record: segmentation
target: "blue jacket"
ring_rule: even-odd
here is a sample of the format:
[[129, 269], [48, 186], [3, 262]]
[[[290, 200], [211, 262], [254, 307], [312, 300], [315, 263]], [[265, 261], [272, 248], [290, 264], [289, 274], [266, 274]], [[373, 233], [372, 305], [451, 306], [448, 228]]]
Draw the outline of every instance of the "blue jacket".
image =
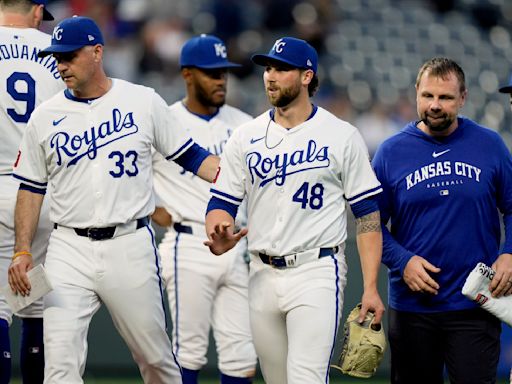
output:
[[[424, 133], [416, 127], [417, 122], [411, 122], [401, 131], [383, 143], [375, 154], [373, 165], [378, 178], [382, 184], [383, 190], [379, 201], [384, 235], [383, 263], [389, 268], [389, 306], [395, 310], [417, 312], [438, 312], [472, 308], [477, 305], [462, 295], [461, 290], [467, 276], [480, 260], [490, 266], [501, 252], [512, 253], [512, 158], [504, 142], [496, 132], [478, 125], [469, 119], [458, 117], [458, 129], [446, 138], [436, 139]], [[412, 292], [402, 279], [404, 267], [413, 255], [420, 255], [442, 270], [432, 276], [440, 286], [438, 295]], [[502, 213], [505, 226], [505, 241], [500, 253], [500, 219], [498, 210]], [[390, 231], [384, 226], [391, 220]]]

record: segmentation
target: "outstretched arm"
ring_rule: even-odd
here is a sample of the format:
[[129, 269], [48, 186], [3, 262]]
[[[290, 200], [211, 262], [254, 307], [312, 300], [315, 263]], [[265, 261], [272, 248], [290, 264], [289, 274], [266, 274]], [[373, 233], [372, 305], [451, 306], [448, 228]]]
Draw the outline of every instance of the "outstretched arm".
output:
[[209, 182], [213, 182], [217, 174], [220, 160], [218, 156], [213, 155], [209, 155], [209, 156], [205, 158], [199, 167], [196, 175]]
[[357, 245], [360, 256], [364, 287], [361, 310], [359, 320], [362, 322], [368, 310], [375, 312], [375, 324], [380, 324], [385, 308], [377, 289], [378, 276], [382, 254], [382, 236], [379, 211], [375, 211], [356, 219], [357, 237]]
[[26, 190], [19, 189], [17, 196], [17, 200], [15, 210], [15, 239], [14, 256], [8, 271], [8, 277], [11, 288], [14, 292], [19, 292], [24, 296], [29, 294], [31, 287], [26, 273], [32, 266], [31, 245], [37, 226], [44, 195]]

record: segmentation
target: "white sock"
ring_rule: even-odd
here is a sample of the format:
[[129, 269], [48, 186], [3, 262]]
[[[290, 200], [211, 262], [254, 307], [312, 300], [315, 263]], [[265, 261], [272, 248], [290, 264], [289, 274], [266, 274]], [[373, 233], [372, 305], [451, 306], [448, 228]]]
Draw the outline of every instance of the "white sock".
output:
[[462, 293], [471, 300], [476, 301], [483, 308], [497, 317], [504, 322], [512, 326], [512, 295], [507, 296], [503, 296], [499, 298], [493, 298], [489, 290], [489, 285], [496, 272], [483, 263], [479, 263], [468, 276], [462, 289]]

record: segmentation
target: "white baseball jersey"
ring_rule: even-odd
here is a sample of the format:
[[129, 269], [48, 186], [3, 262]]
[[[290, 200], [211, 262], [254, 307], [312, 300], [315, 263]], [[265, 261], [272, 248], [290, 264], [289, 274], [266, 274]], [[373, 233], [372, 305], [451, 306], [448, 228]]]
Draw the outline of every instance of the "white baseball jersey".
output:
[[[144, 382], [181, 383], [181, 373], [165, 328], [165, 317], [162, 299], [160, 268], [154, 233], [142, 219], [153, 212], [152, 147], [172, 161], [193, 145], [193, 141], [173, 117], [163, 99], [152, 89], [113, 78], [111, 90], [97, 99], [85, 100], [74, 98], [69, 90], [59, 93], [36, 109], [30, 119], [21, 144], [14, 176], [34, 188], [43, 189], [50, 185], [50, 219], [59, 225], [51, 234], [45, 266], [54, 291], [44, 297], [45, 381], [81, 384], [87, 350], [86, 334], [91, 318], [102, 303], [106, 305], [117, 328], [130, 349], [138, 365]], [[110, 227], [116, 225], [115, 237], [93, 241], [75, 229]]]
[[269, 112], [264, 113], [235, 132], [227, 144], [220, 165], [220, 172], [212, 190], [213, 196], [237, 205], [247, 196], [249, 250], [254, 253], [262, 252], [271, 255], [285, 255], [314, 248], [331, 247], [342, 243], [347, 238], [345, 200], [352, 204], [381, 192], [380, 185], [371, 167], [367, 149], [357, 129], [348, 123], [341, 120], [319, 106], [314, 116], [289, 131], [271, 120]]
[[[175, 222], [190, 221], [197, 223], [204, 223], [206, 205], [209, 199], [209, 193], [210, 185], [190, 172], [186, 172], [183, 168], [173, 162], [166, 161], [160, 153], [155, 153], [153, 162], [154, 172], [154, 185], [155, 191], [161, 201], [164, 208], [171, 213]], [[251, 116], [229, 105], [225, 105], [220, 108], [217, 114], [208, 121], [188, 111], [180, 100], [169, 107], [174, 117], [187, 131], [194, 140], [212, 153], [220, 156], [227, 141], [236, 127], [252, 119]]]
[[64, 88], [64, 84], [57, 70], [57, 65], [52, 55], [44, 58], [39, 58], [36, 53], [50, 45], [51, 36], [32, 28], [12, 28], [0, 26], [0, 82], [2, 89], [0, 96], [0, 116], [2, 139], [0, 143], [0, 174], [11, 174], [13, 165], [25, 127], [34, 109], [43, 101], [48, 99]]
[[[218, 367], [223, 374], [234, 377], [253, 376], [257, 361], [250, 330], [248, 304], [248, 267], [242, 256], [246, 250], [246, 241], [242, 241], [236, 248], [220, 257], [215, 257], [203, 243], [205, 239], [204, 225], [206, 208], [209, 198], [210, 184], [186, 171], [176, 164], [168, 162], [157, 152], [154, 156], [154, 186], [160, 205], [173, 215], [173, 222], [181, 224], [178, 232], [172, 225], [167, 231], [159, 246], [163, 273], [173, 325], [173, 343], [174, 351], [182, 367], [191, 370], [200, 370], [206, 363], [210, 332], [212, 328], [218, 353]], [[180, 100], [169, 107], [173, 115], [187, 130], [195, 142], [217, 155], [221, 156], [225, 143], [236, 127], [252, 119], [250, 115], [228, 105], [222, 106], [214, 116], [208, 117], [199, 116], [189, 111]]]
[[[30, 116], [34, 109], [42, 102], [64, 88], [64, 84], [60, 77], [55, 60], [50, 56], [43, 59], [37, 57], [37, 53], [42, 49], [50, 45], [51, 36], [32, 28], [14, 28], [0, 26], [0, 131], [2, 139], [0, 141], [0, 286], [7, 285], [7, 270], [11, 262], [14, 244], [14, 210], [19, 183], [12, 178], [12, 169], [23, 134]], [[34, 265], [44, 261], [49, 235], [52, 229], [48, 214], [47, 198], [45, 199], [42, 209], [36, 235], [34, 239], [33, 256]], [[18, 314], [23, 317], [42, 317], [42, 300], [38, 300]], [[11, 322], [11, 311], [4, 299], [0, 296], [0, 318]]]
[[50, 218], [53, 222], [69, 227], [79, 228], [111, 226], [147, 216], [154, 211], [154, 200], [152, 186], [152, 145], [169, 160], [177, 158], [194, 143], [173, 117], [163, 99], [151, 89], [113, 78], [113, 86], [105, 95], [88, 103], [70, 100], [68, 92], [61, 92], [40, 106], [33, 114], [22, 142], [14, 176], [35, 188], [45, 188], [49, 180], [52, 186]]
[[[212, 195], [230, 203], [239, 204], [243, 198], [247, 198], [248, 240], [251, 254], [249, 291], [250, 325], [265, 383], [319, 384], [328, 382], [329, 365], [340, 319], [347, 268], [344, 256], [344, 242], [346, 238], [346, 217], [345, 202], [354, 203], [380, 192], [380, 185], [371, 168], [367, 150], [359, 133], [354, 127], [321, 108], [314, 107], [312, 117], [289, 130], [272, 121], [270, 112], [266, 112], [238, 129], [228, 141], [222, 158], [216, 183], [212, 187]], [[269, 256], [281, 256], [285, 263], [269, 265]]]

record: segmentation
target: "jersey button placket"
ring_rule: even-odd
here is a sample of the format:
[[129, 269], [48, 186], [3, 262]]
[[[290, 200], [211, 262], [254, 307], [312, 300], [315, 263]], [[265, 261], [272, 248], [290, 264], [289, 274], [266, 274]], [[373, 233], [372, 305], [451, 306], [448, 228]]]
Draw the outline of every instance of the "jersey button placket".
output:
[[[102, 173], [100, 163], [99, 154], [97, 154], [96, 159], [88, 160], [93, 162], [91, 178], [91, 185], [92, 189], [91, 191], [94, 197], [93, 201], [94, 207], [94, 221], [97, 224], [93, 226], [100, 226], [104, 223], [102, 210], [101, 205], [102, 192], [101, 191], [102, 177]], [[94, 112], [91, 104], [88, 104], [89, 122], [88, 120], [89, 127], [95, 127]]]
[[[285, 174], [284, 176], [286, 181], [282, 185], [276, 185], [277, 191], [277, 199], [275, 220], [272, 233], [278, 234], [286, 233], [284, 226], [285, 225], [284, 220], [285, 212], [290, 201], [287, 201], [288, 195], [286, 192], [286, 182], [288, 182]], [[284, 153], [291, 153], [291, 148], [289, 148], [289, 136], [288, 132], [283, 136], [283, 140], [280, 145], [282, 149], [280, 152], [280, 158], [283, 159], [284, 157]], [[274, 249], [278, 248], [277, 244], [283, 239], [281, 238], [274, 237], [272, 247]], [[281, 183], [281, 180], [278, 181]]]

